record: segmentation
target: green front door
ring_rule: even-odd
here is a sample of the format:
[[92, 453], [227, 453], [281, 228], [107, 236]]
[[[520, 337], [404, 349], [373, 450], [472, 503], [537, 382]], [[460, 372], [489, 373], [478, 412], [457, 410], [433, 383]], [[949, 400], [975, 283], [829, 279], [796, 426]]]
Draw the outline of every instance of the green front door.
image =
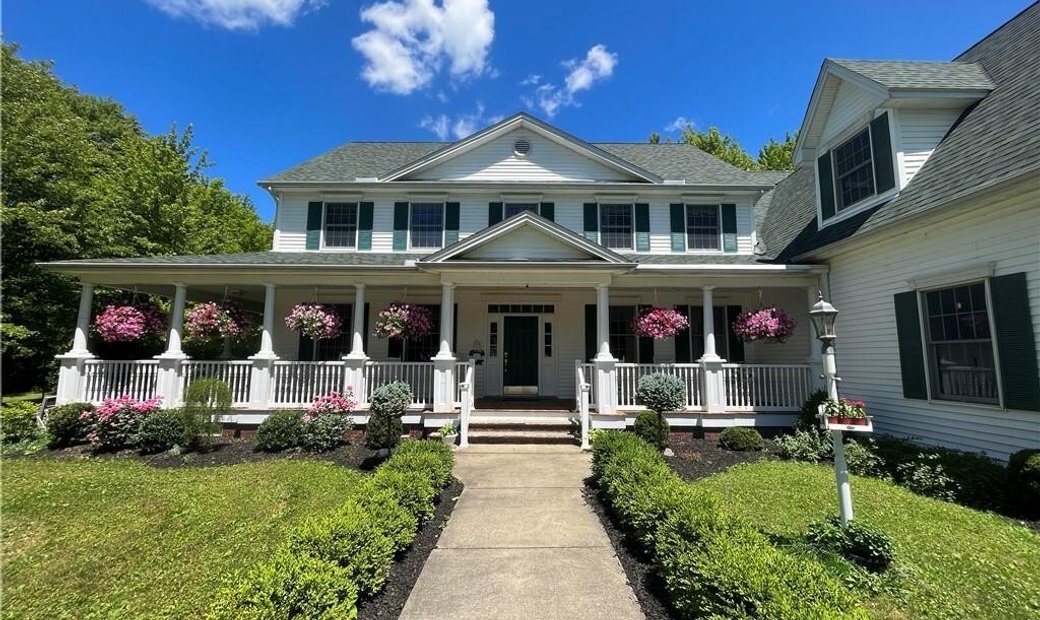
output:
[[503, 375], [504, 395], [538, 395], [539, 362], [538, 353], [538, 317], [516, 316], [506, 316], [504, 320]]

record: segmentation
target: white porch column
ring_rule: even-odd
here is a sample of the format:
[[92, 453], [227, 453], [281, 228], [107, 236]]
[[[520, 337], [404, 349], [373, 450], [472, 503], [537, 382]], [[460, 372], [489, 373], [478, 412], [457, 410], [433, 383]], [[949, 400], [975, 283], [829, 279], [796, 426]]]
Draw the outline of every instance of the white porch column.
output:
[[616, 412], [617, 392], [616, 360], [610, 351], [609, 334], [609, 287], [605, 284], [597, 284], [596, 288], [597, 294], [597, 328], [598, 352], [594, 359], [596, 374], [595, 380], [597, 387], [597, 413], [604, 414], [611, 414]]
[[[810, 334], [808, 362], [810, 367], [810, 386], [813, 391], [827, 389], [824, 373], [824, 367], [820, 345], [818, 341]], [[807, 309], [810, 310], [817, 301], [817, 295], [818, 289], [815, 287], [807, 287]]]
[[88, 349], [87, 337], [91, 316], [93, 299], [94, 285], [89, 283], [83, 283], [72, 347], [69, 351], [56, 357], [60, 362], [56, 399], [57, 404], [80, 401], [84, 398], [84, 389], [85, 361], [94, 357]]
[[352, 346], [349, 354], [342, 356], [342, 359], [345, 363], [344, 392], [348, 388], [353, 392], [356, 401], [362, 406], [366, 404], [366, 386], [365, 365], [369, 358], [364, 350], [365, 297], [365, 283], [354, 283], [355, 295], [353, 305], [352, 330]]
[[180, 404], [182, 397], [181, 389], [182, 363], [187, 357], [181, 349], [181, 337], [186, 297], [186, 285], [182, 283], [174, 283], [175, 291], [171, 314], [167, 348], [165, 352], [154, 357], [159, 361], [158, 366], [156, 386], [157, 395], [161, 398], [163, 407], [175, 407]]
[[454, 327], [453, 323], [454, 315], [454, 284], [450, 282], [443, 282], [442, 289], [440, 331], [440, 348], [436, 356], [432, 358], [434, 365], [434, 413], [448, 413], [454, 411], [455, 376], [455, 358], [451, 348]]
[[703, 329], [704, 334], [703, 338], [704, 352], [699, 361], [702, 367], [704, 380], [703, 391], [704, 405], [708, 413], [722, 412], [725, 408], [725, 397], [722, 365], [725, 360], [719, 357], [716, 353], [713, 296], [714, 286], [703, 286], [702, 291]]
[[264, 285], [265, 290], [260, 349], [257, 353], [249, 357], [252, 362], [250, 390], [250, 402], [252, 407], [258, 409], [266, 408], [271, 399], [273, 364], [278, 358], [273, 349], [273, 334], [276, 291], [276, 285], [268, 283]]

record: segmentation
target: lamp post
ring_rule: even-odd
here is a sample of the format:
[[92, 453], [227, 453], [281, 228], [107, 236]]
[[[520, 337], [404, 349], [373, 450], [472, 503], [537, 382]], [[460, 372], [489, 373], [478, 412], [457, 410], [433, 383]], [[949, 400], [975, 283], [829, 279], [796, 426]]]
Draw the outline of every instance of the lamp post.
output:
[[[817, 337], [822, 345], [823, 370], [827, 385], [828, 398], [834, 401], [838, 400], [837, 382], [841, 380], [836, 375], [836, 367], [834, 349], [836, 334], [834, 328], [838, 310], [824, 299], [821, 291], [816, 302], [809, 313], [810, 319]], [[848, 470], [844, 449], [842, 433], [841, 429], [830, 429], [833, 453], [841, 523], [845, 525], [854, 518]]]

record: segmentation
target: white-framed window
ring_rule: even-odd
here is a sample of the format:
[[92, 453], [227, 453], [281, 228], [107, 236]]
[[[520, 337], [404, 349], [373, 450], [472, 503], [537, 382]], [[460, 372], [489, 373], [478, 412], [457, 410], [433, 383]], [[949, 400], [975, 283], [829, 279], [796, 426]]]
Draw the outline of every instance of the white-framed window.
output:
[[639, 362], [639, 339], [636, 335], [633, 328], [633, 321], [638, 311], [638, 306], [609, 306], [608, 313], [608, 327], [610, 350], [615, 357], [622, 362], [635, 363]]
[[411, 203], [409, 219], [410, 248], [443, 248], [444, 236], [444, 203], [437, 203]]
[[506, 203], [503, 205], [504, 211], [504, 219], [507, 219], [516, 215], [524, 211], [531, 211], [538, 215], [539, 211], [539, 203]]
[[859, 202], [876, 194], [875, 179], [870, 131], [869, 126], [831, 150], [835, 191], [835, 204], [836, 212], [840, 212]]
[[325, 202], [324, 206], [323, 219], [323, 248], [356, 248], [357, 244], [358, 220], [358, 203], [341, 203]]
[[941, 400], [999, 404], [998, 373], [991, 327], [986, 281], [968, 283], [922, 291], [925, 343], [931, 398]]
[[686, 209], [686, 237], [688, 250], [720, 250], [722, 246], [721, 237], [721, 205], [703, 205], [687, 204]]
[[632, 204], [599, 204], [599, 229], [600, 243], [607, 248], [614, 249], [630, 250], [634, 249], [634, 208]]

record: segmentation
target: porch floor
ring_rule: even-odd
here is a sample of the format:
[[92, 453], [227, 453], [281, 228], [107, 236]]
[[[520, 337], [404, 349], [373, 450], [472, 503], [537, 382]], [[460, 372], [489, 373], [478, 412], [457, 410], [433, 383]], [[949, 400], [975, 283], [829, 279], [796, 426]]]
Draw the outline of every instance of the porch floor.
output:
[[481, 397], [475, 401], [475, 413], [495, 411], [508, 411], [513, 412], [536, 411], [543, 412], [547, 411], [568, 412], [574, 412], [574, 399], [542, 398], [516, 398], [494, 397]]

